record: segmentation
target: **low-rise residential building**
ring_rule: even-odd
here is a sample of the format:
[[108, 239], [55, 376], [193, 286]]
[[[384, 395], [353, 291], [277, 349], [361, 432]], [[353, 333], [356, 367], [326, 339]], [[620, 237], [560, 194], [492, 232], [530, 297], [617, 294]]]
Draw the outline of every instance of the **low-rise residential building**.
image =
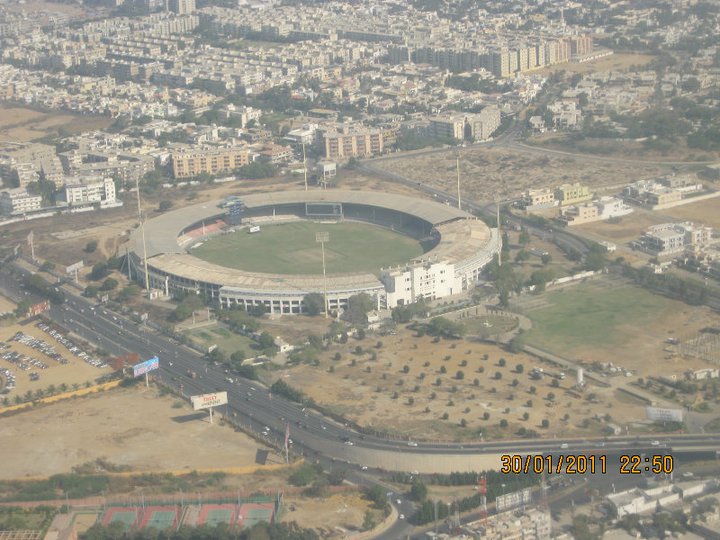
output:
[[532, 508], [527, 509], [504, 512], [491, 516], [483, 520], [469, 523], [461, 527], [463, 536], [451, 536], [448, 538], [480, 538], [492, 540], [547, 540], [551, 538], [551, 517], [549, 512]]
[[6, 190], [0, 193], [0, 213], [7, 216], [16, 215], [21, 215], [30, 212], [40, 210], [42, 205], [42, 196], [29, 194], [25, 188], [15, 188]]
[[522, 199], [521, 204], [527, 210], [550, 208], [554, 206], [557, 206], [558, 202], [555, 198], [555, 192], [550, 189], [531, 189], [526, 191]]
[[190, 178], [204, 173], [214, 175], [214, 174], [230, 172], [248, 164], [250, 160], [250, 152], [246, 145], [234, 145], [226, 147], [211, 146], [195, 147], [183, 147], [174, 150], [171, 156], [171, 165], [174, 178]]
[[267, 144], [262, 149], [257, 152], [259, 160], [271, 163], [275, 165], [286, 163], [291, 160], [293, 156], [293, 152], [290, 147], [273, 144]]
[[689, 221], [681, 223], [669, 223], [652, 226], [641, 236], [639, 240], [632, 243], [633, 247], [658, 256], [677, 254], [686, 250], [694, 251], [700, 249], [712, 239], [712, 227], [698, 226]]

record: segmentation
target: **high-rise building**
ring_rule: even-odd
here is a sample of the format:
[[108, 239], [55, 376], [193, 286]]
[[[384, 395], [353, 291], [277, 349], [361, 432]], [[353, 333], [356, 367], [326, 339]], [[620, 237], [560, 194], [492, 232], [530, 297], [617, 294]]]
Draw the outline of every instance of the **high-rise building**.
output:
[[195, 0], [168, 0], [168, 10], [179, 15], [185, 15], [193, 13], [196, 9], [196, 5]]

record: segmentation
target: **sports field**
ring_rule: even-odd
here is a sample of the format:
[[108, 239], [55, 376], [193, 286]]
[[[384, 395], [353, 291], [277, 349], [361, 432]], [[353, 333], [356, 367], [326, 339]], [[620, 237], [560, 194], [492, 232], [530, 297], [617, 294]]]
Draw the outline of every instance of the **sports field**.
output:
[[380, 268], [400, 264], [422, 254], [423, 250], [419, 242], [405, 235], [376, 226], [352, 222], [334, 223], [315, 223], [307, 221], [261, 226], [261, 232], [250, 234], [245, 229], [231, 234], [216, 236], [191, 251], [193, 255], [213, 263], [246, 271], [282, 274], [322, 274], [322, 262], [321, 245], [316, 242], [316, 232], [329, 232], [329, 241], [325, 243], [325, 265], [328, 273], [367, 272], [378, 273]]
[[587, 283], [548, 293], [546, 306], [527, 312], [533, 323], [533, 328], [528, 337], [529, 343], [552, 350], [572, 350], [578, 347], [593, 347], [601, 349], [607, 346], [620, 346], [626, 344], [641, 329], [645, 329], [674, 309], [675, 305], [671, 300], [630, 285], [611, 288], [594, 283]]

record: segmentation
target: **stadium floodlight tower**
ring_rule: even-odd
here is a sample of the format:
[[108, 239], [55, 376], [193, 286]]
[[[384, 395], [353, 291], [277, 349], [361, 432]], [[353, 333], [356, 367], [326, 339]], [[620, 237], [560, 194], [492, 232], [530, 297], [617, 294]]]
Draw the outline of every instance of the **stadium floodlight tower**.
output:
[[327, 287], [326, 270], [324, 248], [324, 243], [329, 241], [329, 231], [320, 231], [316, 233], [316, 242], [321, 244], [323, 275], [324, 302], [325, 314], [325, 318], [328, 318], [329, 310], [329, 302], [327, 296]]

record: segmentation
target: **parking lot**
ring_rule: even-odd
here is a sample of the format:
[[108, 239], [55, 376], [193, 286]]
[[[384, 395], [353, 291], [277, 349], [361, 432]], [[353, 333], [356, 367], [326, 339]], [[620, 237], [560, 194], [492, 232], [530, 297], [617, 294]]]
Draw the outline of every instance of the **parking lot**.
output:
[[61, 329], [43, 322], [33, 324], [17, 325], [0, 328], [0, 400], [7, 398], [7, 404], [15, 403], [16, 396], [26, 397], [28, 391], [36, 393], [40, 390], [45, 391], [52, 386], [60, 390], [65, 386], [69, 389], [92, 381], [111, 370], [106, 363], [89, 350], [85, 350]]

